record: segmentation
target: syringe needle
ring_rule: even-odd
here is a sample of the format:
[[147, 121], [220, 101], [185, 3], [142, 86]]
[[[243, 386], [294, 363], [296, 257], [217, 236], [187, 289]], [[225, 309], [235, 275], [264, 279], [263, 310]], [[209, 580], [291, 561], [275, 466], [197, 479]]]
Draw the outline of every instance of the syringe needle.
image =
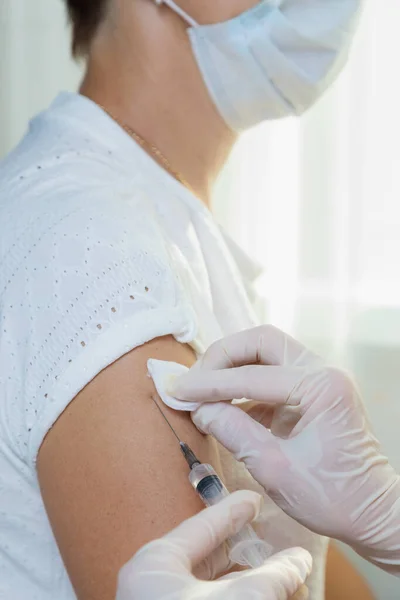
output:
[[152, 398], [154, 402], [159, 410], [164, 419], [167, 423], [169, 427], [177, 439], [180, 444], [181, 444], [181, 441], [177, 434], [170, 423], [163, 411], [159, 405], [155, 397], [153, 395]]
[[186, 461], [191, 469], [192, 469], [194, 465], [201, 464], [191, 449], [186, 443], [182, 442], [173, 428], [154, 396], [151, 396], [153, 400], [169, 427], [178, 441], [182, 452], [184, 456]]
[[191, 469], [196, 465], [202, 464], [201, 463], [189, 446], [186, 443], [180, 442], [180, 447], [186, 461]]

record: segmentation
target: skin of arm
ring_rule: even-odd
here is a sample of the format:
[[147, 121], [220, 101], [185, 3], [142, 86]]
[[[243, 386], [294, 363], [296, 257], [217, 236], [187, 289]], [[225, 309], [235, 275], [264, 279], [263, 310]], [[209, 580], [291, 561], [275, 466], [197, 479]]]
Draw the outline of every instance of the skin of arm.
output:
[[[165, 534], [184, 520], [204, 507], [187, 481], [187, 467], [181, 455], [175, 439], [151, 398], [155, 393], [153, 382], [147, 375], [147, 358], [176, 361], [189, 366], [196, 360], [191, 349], [178, 343], [171, 336], [154, 340], [130, 352], [104, 370], [80, 392], [67, 408], [45, 438], [38, 456], [38, 476], [46, 509], [67, 570], [79, 600], [114, 600], [118, 571], [143, 544]], [[326, 588], [326, 600], [374, 600], [365, 582], [338, 549], [331, 545], [328, 557]], [[215, 463], [214, 443], [194, 427], [188, 414], [173, 411], [157, 400], [181, 439], [186, 440], [204, 462]]]
[[[180, 344], [170, 337], [156, 339], [132, 351], [104, 370], [80, 392], [63, 413], [45, 438], [38, 456], [38, 473], [41, 491], [54, 534], [70, 578], [79, 600], [115, 600], [117, 572], [142, 545], [163, 535], [187, 518], [197, 513], [203, 506], [188, 481], [188, 468], [181, 454], [177, 441], [153, 401], [154, 385], [147, 373], [147, 358], [176, 361], [189, 366], [194, 362], [195, 356], [189, 347]], [[213, 441], [198, 432], [187, 413], [178, 413], [168, 408], [157, 399], [167, 417], [182, 439], [188, 442], [198, 456], [206, 462], [213, 462]]]
[[326, 600], [376, 600], [368, 585], [360, 574], [334, 543], [331, 543], [329, 547], [326, 574]]

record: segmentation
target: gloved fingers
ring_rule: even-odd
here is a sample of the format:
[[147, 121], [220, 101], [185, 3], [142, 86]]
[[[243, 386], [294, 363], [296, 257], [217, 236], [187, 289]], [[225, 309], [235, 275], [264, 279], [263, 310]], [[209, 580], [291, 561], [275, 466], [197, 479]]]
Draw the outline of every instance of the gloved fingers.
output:
[[297, 388], [306, 376], [308, 371], [301, 367], [278, 367], [255, 365], [249, 365], [225, 370], [214, 370], [205, 372], [201, 370], [190, 370], [184, 375], [174, 380], [168, 392], [177, 399], [190, 402], [217, 402], [234, 399], [247, 398], [272, 405], [279, 404], [298, 404], [299, 398], [292, 395], [292, 391]]
[[239, 461], [243, 461], [253, 475], [253, 464], [260, 466], [265, 470], [270, 462], [279, 471], [279, 458], [277, 450], [277, 440], [268, 429], [254, 420], [246, 413], [234, 405], [222, 403], [204, 404], [191, 414], [193, 422], [200, 431], [211, 435], [229, 451]]
[[[165, 596], [185, 588], [191, 582], [192, 576], [189, 569], [190, 565], [182, 569], [183, 558], [179, 549], [162, 538], [149, 543], [138, 551], [134, 556], [120, 571], [118, 577], [118, 585], [117, 600], [132, 600], [132, 598], [145, 598], [144, 592], [151, 585], [153, 592], [160, 589]], [[160, 597], [159, 593], [153, 597]]]
[[[246, 597], [252, 598], [251, 593], [255, 593], [253, 598], [269, 600], [306, 600], [308, 595], [307, 589], [304, 585], [312, 570], [312, 559], [310, 554], [302, 548], [291, 548], [273, 556], [260, 568], [230, 574], [220, 579], [232, 582], [227, 591], [233, 596], [240, 598], [240, 592]], [[231, 597], [228, 593], [227, 597]]]
[[252, 364], [309, 366], [315, 362], [321, 363], [321, 359], [293, 338], [280, 330], [270, 325], [265, 325], [237, 333], [222, 339], [212, 345], [196, 365], [194, 369], [218, 370]]
[[276, 408], [262, 403], [250, 403], [249, 402], [250, 406], [243, 405], [239, 405], [239, 408], [255, 421], [260, 424], [265, 428], [270, 429], [273, 421], [276, 410]]
[[[245, 490], [233, 493], [218, 504], [203, 511], [184, 522], [162, 539], [179, 550], [183, 558], [182, 565], [186, 569], [188, 560], [190, 569], [204, 560], [230, 536], [240, 531], [244, 525], [256, 519], [261, 509], [262, 497], [254, 492]], [[176, 556], [172, 553], [172, 562], [176, 563]]]
[[284, 439], [287, 439], [294, 431], [302, 416], [301, 410], [299, 406], [285, 406], [271, 407], [261, 403], [259, 403], [254, 405], [247, 410], [245, 410], [246, 414], [252, 418], [255, 421], [271, 431], [274, 436]]
[[312, 558], [309, 552], [302, 548], [290, 548], [276, 554], [269, 559], [264, 567], [265, 576], [270, 578], [271, 581], [276, 582], [277, 598], [286, 598], [286, 594], [291, 600], [293, 595], [299, 592], [303, 587], [312, 570]]
[[229, 556], [229, 550], [227, 544], [223, 543], [205, 559], [193, 567], [193, 575], [197, 578], [204, 581], [212, 581], [231, 570], [234, 565]]
[[299, 589], [299, 591], [293, 596], [292, 596], [291, 600], [308, 600], [309, 598], [309, 592], [307, 587], [305, 586], [307, 585], [302, 585]]

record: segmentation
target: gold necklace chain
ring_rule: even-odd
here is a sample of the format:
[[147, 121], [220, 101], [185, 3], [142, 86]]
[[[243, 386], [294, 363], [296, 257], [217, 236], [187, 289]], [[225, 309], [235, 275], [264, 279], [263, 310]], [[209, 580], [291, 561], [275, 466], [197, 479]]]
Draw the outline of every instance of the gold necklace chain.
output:
[[100, 108], [107, 114], [138, 143], [141, 147], [145, 149], [147, 148], [156, 159], [164, 166], [167, 171], [183, 185], [192, 192], [193, 191], [190, 185], [184, 177], [177, 171], [173, 169], [169, 161], [154, 144], [149, 143], [145, 140], [129, 126], [120, 121], [117, 117], [103, 106], [99, 104]]

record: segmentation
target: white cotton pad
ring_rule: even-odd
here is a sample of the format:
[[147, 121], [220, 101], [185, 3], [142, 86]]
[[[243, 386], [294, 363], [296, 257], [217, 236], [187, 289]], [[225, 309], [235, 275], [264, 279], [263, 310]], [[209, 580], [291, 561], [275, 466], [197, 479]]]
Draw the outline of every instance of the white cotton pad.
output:
[[189, 402], [181, 401], [167, 394], [168, 385], [175, 378], [185, 374], [188, 370], [188, 368], [180, 364], [173, 362], [162, 361], [154, 359], [149, 359], [147, 365], [149, 374], [153, 380], [157, 391], [160, 397], [165, 404], [173, 409], [180, 411], [195, 411], [200, 405], [200, 403]]

